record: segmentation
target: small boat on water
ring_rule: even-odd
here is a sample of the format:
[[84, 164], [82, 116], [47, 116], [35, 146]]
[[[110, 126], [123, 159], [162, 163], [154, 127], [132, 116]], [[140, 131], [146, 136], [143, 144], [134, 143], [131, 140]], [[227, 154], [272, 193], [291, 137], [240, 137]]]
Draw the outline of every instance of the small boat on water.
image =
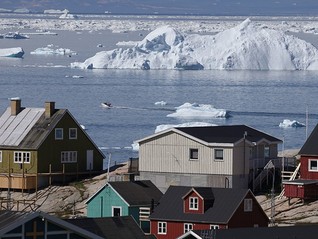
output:
[[105, 108], [111, 108], [112, 106], [110, 102], [104, 102], [100, 104], [102, 105], [101, 106]]

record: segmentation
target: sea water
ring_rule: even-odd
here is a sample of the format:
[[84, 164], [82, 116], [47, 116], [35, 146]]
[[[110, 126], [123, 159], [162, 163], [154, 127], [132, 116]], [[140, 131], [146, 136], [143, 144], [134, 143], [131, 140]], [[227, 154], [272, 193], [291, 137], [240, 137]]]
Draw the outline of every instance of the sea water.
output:
[[[317, 71], [238, 71], [213, 70], [204, 71], [152, 70], [147, 71], [137, 70], [83, 70], [70, 68], [70, 63], [76, 61], [83, 61], [97, 52], [117, 48], [116, 43], [120, 41], [142, 40], [144, 33], [139, 32], [127, 33], [112, 33], [108, 31], [91, 32], [83, 31], [57, 31], [57, 36], [32, 35], [29, 40], [16, 40], [0, 39], [0, 48], [22, 46], [26, 54], [23, 59], [0, 58], [0, 114], [9, 106], [9, 97], [21, 97], [23, 107], [43, 107], [45, 101], [56, 101], [56, 108], [67, 108], [80, 124], [85, 126], [87, 133], [103, 152], [106, 159], [111, 158], [111, 164], [120, 163], [126, 161], [132, 157], [138, 157], [138, 152], [132, 149], [133, 142], [148, 136], [154, 133], [156, 126], [164, 124], [177, 124], [189, 122], [204, 122], [221, 125], [245, 124], [284, 140], [284, 144], [279, 147], [287, 149], [300, 149], [307, 137], [318, 122], [318, 107], [317, 103], [318, 89]], [[230, 113], [231, 117], [225, 119], [215, 118], [191, 118], [184, 119], [167, 117], [167, 115], [175, 112], [175, 108], [186, 102], [212, 105], [218, 109], [227, 109]], [[44, 47], [49, 44], [77, 51], [77, 55], [67, 56], [57, 56], [31, 55], [30, 52], [40, 47]], [[308, 114], [308, 127], [283, 129], [278, 126], [284, 119], [295, 120], [306, 124], [306, 110]], [[101, 107], [101, 102], [111, 102], [114, 108], [108, 109]], [[168, 103], [163, 106], [154, 105], [158, 100]], [[101, 43], [103, 48], [96, 47]]]

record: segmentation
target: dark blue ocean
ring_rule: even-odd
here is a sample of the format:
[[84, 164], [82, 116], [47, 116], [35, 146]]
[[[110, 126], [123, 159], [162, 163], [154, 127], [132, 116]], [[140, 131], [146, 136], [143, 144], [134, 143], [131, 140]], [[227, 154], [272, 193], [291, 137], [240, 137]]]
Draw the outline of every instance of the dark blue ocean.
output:
[[[9, 97], [21, 97], [23, 107], [43, 107], [45, 101], [56, 101], [56, 108], [67, 108], [81, 124], [85, 126], [87, 133], [103, 151], [107, 159], [111, 153], [111, 164], [119, 163], [138, 156], [138, 152], [132, 150], [132, 145], [134, 141], [153, 134], [157, 125], [166, 124], [176, 124], [201, 121], [221, 125], [245, 124], [284, 140], [284, 149], [296, 149], [301, 147], [312, 130], [318, 122], [318, 72], [310, 71], [190, 71], [164, 70], [83, 70], [70, 68], [70, 63], [76, 61], [82, 61], [99, 51], [113, 49], [118, 41], [139, 40], [143, 38], [139, 32], [129, 33], [113, 33], [109, 31], [91, 32], [79, 32], [57, 31], [57, 36], [32, 35], [29, 40], [16, 40], [0, 39], [0, 48], [19, 46], [24, 48], [25, 54], [23, 59], [16, 59], [0, 58], [0, 114], [9, 106]], [[216, 108], [229, 110], [231, 117], [224, 119], [177, 119], [166, 116], [186, 102], [205, 104], [211, 104]], [[76, 51], [78, 54], [70, 57], [61, 55], [57, 56], [31, 55], [31, 50], [51, 44]], [[308, 110], [308, 127], [283, 129], [278, 126], [284, 119], [295, 120], [306, 124], [306, 110]], [[116, 107], [112, 109], [101, 108], [100, 104], [105, 101], [109, 101]], [[157, 106], [153, 104], [159, 101], [167, 102], [166, 106]], [[105, 48], [97, 48], [97, 44], [103, 44]], [[83, 78], [72, 78], [79, 75]]]

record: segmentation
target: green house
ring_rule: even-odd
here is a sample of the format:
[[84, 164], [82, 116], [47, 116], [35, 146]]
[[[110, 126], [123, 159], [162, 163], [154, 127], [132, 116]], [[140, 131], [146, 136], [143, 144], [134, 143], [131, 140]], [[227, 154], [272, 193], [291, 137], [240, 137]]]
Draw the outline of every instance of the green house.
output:
[[106, 217], [123, 216], [132, 216], [135, 220], [145, 232], [149, 232], [150, 221], [149, 220], [149, 216], [153, 208], [158, 202], [162, 196], [162, 192], [149, 180], [143, 181], [131, 181], [109, 182], [99, 190], [86, 201], [87, 207], [87, 217], [92, 218]]
[[59, 183], [63, 183], [95, 173], [100, 173], [103, 169], [103, 163], [104, 155], [98, 148], [81, 126], [67, 109], [55, 109], [55, 102], [46, 102], [44, 108], [27, 108], [21, 106], [21, 99], [15, 98], [11, 100], [11, 106], [7, 108], [0, 118], [0, 188], [27, 189], [35, 189], [49, 185], [54, 182]]

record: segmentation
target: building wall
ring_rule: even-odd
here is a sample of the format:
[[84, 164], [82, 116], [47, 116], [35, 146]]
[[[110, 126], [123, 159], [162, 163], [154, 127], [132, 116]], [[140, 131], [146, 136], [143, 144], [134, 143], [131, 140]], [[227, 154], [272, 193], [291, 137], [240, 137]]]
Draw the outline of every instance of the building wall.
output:
[[[185, 213], [198, 214], [203, 214], [204, 212], [204, 201], [193, 191], [188, 195], [186, 195], [188, 196], [184, 198], [184, 211]], [[198, 199], [198, 210], [190, 210], [190, 202], [189, 198], [192, 197], [197, 197]]]
[[[184, 222], [167, 222], [167, 234], [163, 235], [164, 234], [158, 234], [158, 221], [153, 221], [152, 219], [151, 224], [151, 234], [155, 235], [157, 239], [174, 239], [184, 234]], [[194, 223], [193, 224], [193, 230], [210, 230], [210, 225], [212, 224]], [[222, 229], [226, 228], [226, 225], [219, 225], [220, 227], [220, 229]]]
[[[171, 132], [140, 144], [139, 153], [139, 171], [156, 172], [189, 173], [208, 174], [232, 174], [233, 170], [233, 166], [232, 162], [233, 158], [232, 148], [216, 147], [224, 150], [224, 161], [218, 161], [214, 160], [214, 148], [210, 148], [191, 139], [173, 132]], [[189, 153], [191, 148], [196, 148], [199, 152], [198, 160], [190, 160]]]
[[90, 218], [99, 217], [112, 217], [112, 206], [121, 207], [122, 216], [127, 216], [129, 215], [129, 211], [128, 206], [109, 186], [106, 186], [93, 198], [88, 202], [87, 207], [87, 217], [92, 217]]
[[309, 159], [317, 159], [318, 161], [318, 157], [316, 156], [311, 157], [309, 156], [301, 156], [300, 161], [301, 164], [300, 169], [300, 175], [301, 179], [311, 179], [318, 180], [318, 171], [314, 172], [313, 171], [309, 171]]
[[[95, 146], [90, 140], [79, 125], [75, 123], [73, 118], [67, 112], [60, 121], [51, 132], [39, 149], [38, 158], [39, 156], [39, 172], [44, 173], [48, 173], [51, 165], [51, 172], [62, 172], [63, 168], [63, 164], [61, 162], [61, 151], [77, 151], [77, 163], [64, 163], [64, 168], [65, 172], [81, 172], [90, 171], [87, 168], [87, 150], [93, 150], [93, 164], [92, 171], [98, 171], [103, 169], [103, 155], [99, 152]], [[63, 140], [55, 140], [55, 128], [63, 128]], [[69, 139], [69, 128], [77, 128], [77, 139]]]
[[257, 225], [259, 227], [268, 227], [268, 218], [261, 207], [258, 203], [254, 196], [249, 192], [246, 197], [246, 199], [251, 199], [253, 200], [252, 211], [248, 212], [244, 212], [244, 199], [241, 203], [231, 218], [228, 224], [228, 228], [247, 227], [253, 227]]
[[151, 180], [163, 193], [167, 190], [170, 185], [181, 186], [195, 186], [208, 187], [231, 188], [247, 188], [247, 183], [245, 183], [246, 179], [239, 176], [226, 175], [196, 174], [171, 173], [148, 172], [140, 172], [139, 180]]

